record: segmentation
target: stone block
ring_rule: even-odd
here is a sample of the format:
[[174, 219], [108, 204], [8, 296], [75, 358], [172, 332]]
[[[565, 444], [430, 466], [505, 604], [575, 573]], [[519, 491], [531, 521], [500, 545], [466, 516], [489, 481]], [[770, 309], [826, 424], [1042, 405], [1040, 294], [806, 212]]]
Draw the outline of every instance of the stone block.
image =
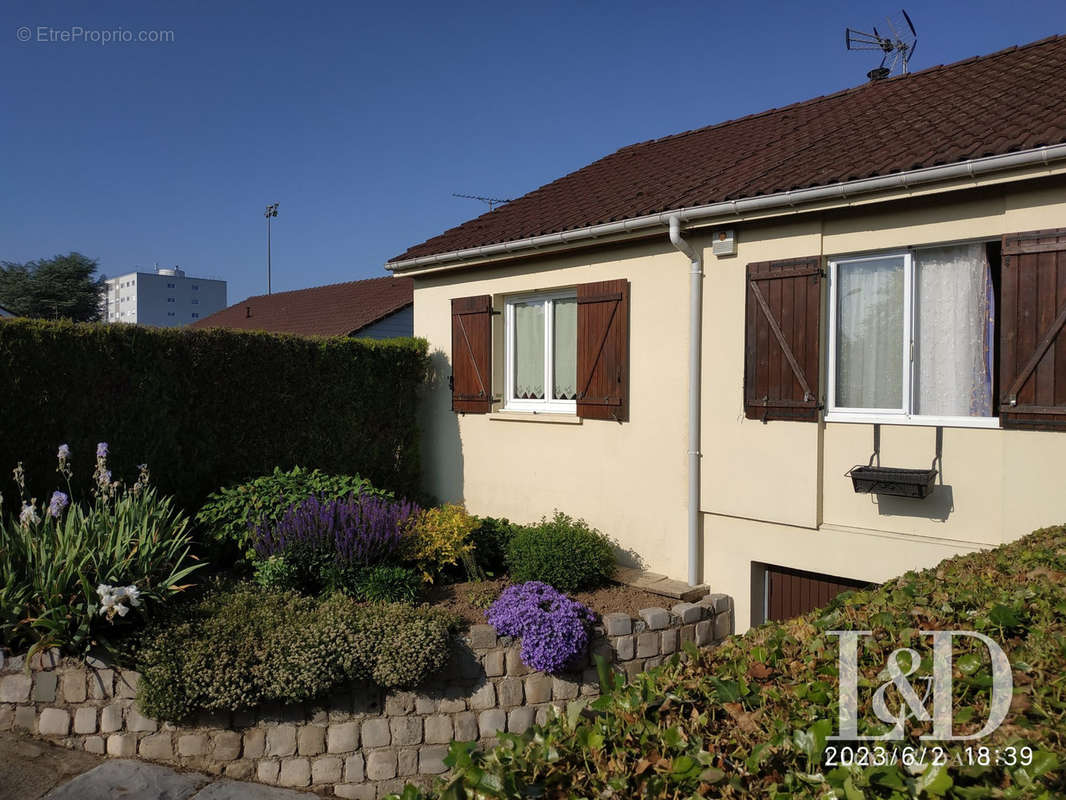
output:
[[659, 631], [648, 631], [637, 635], [636, 650], [636, 658], [647, 658], [659, 655], [660, 635]]
[[256, 777], [259, 782], [276, 785], [278, 780], [280, 769], [280, 763], [275, 760], [262, 760], [257, 764]]
[[83, 703], [87, 698], [87, 690], [85, 673], [80, 670], [72, 670], [62, 674], [60, 680], [60, 691], [65, 702], [70, 703]]
[[136, 708], [131, 706], [127, 711], [126, 730], [133, 732], [154, 732], [158, 730], [158, 723], [154, 720], [144, 716]]
[[308, 787], [311, 782], [311, 768], [310, 761], [305, 758], [288, 758], [281, 761], [278, 779], [278, 785], [288, 787]]
[[682, 649], [687, 642], [694, 642], [695, 636], [695, 625], [683, 625], [679, 632], [679, 645]]
[[644, 670], [647, 671], [651, 670], [663, 664], [665, 660], [663, 656], [658, 656], [651, 658], [647, 659], [644, 665]]
[[16, 730], [20, 730], [34, 732], [36, 727], [36, 715], [34, 706], [17, 706], [14, 713], [13, 726]]
[[415, 693], [407, 691], [398, 691], [387, 694], [385, 705], [385, 714], [390, 717], [399, 716], [410, 714], [414, 711], [415, 699]]
[[580, 692], [580, 683], [574, 676], [568, 675], [557, 675], [552, 677], [552, 695], [555, 700], [568, 700], [577, 698]]
[[415, 713], [423, 715], [432, 714], [438, 712], [440, 699], [438, 696], [433, 696], [426, 694], [417, 694], [415, 698]]
[[496, 703], [495, 686], [490, 682], [485, 682], [478, 687], [468, 699], [468, 705], [471, 710], [484, 710], [494, 707]]
[[362, 783], [365, 779], [365, 762], [362, 752], [346, 757], [344, 767], [344, 780], [350, 783]]
[[333, 784], [338, 783], [342, 780], [343, 766], [343, 761], [340, 757], [334, 756], [325, 756], [325, 757], [314, 759], [311, 764], [311, 784]]
[[139, 673], [129, 670], [125, 670], [116, 675], [115, 684], [115, 696], [125, 699], [131, 699], [135, 698], [141, 677]]
[[680, 619], [685, 624], [698, 622], [702, 619], [703, 609], [700, 605], [683, 602], [672, 605], [671, 613]]
[[205, 734], [195, 733], [182, 734], [178, 738], [178, 752], [181, 757], [201, 757], [206, 755], [208, 747], [208, 739]]
[[627, 680], [632, 680], [644, 670], [644, 661], [640, 659], [634, 659], [634, 660], [627, 662], [623, 665], [623, 669], [627, 677]]
[[415, 745], [422, 742], [422, 719], [418, 717], [401, 717], [390, 719], [390, 728], [393, 745]]
[[296, 754], [296, 727], [292, 725], [280, 725], [267, 729], [266, 740], [266, 756], [288, 757]]
[[453, 717], [454, 733], [455, 740], [460, 741], [476, 741], [478, 738], [478, 733], [477, 716], [472, 712], [462, 712], [457, 714]]
[[507, 723], [507, 731], [518, 734], [522, 733], [532, 726], [535, 718], [535, 709], [528, 706], [522, 706], [511, 710], [508, 714]]
[[10, 704], [0, 705], [0, 731], [6, 731], [12, 729], [14, 718], [14, 705]]
[[96, 736], [91, 736], [87, 737], [83, 745], [85, 751], [91, 753], [98, 755], [104, 755], [106, 747], [104, 737]]
[[669, 655], [677, 651], [678, 647], [678, 630], [672, 628], [661, 631], [661, 637], [660, 646], [662, 654]]
[[614, 612], [603, 615], [603, 622], [605, 631], [608, 636], [624, 636], [632, 633], [632, 625], [633, 621], [629, 614], [620, 612]]
[[713, 623], [709, 619], [696, 623], [695, 628], [695, 644], [701, 647], [711, 643], [713, 640]]
[[506, 712], [502, 709], [489, 709], [481, 712], [478, 718], [479, 733], [481, 738], [486, 738], [494, 736], [498, 733], [506, 730], [507, 718]]
[[352, 698], [352, 712], [356, 714], [376, 714], [380, 713], [383, 707], [383, 701], [382, 692], [377, 686], [363, 686], [353, 691]]
[[32, 671], [52, 670], [59, 666], [61, 660], [58, 648], [52, 648], [36, 653], [30, 660], [30, 667]]
[[375, 750], [366, 754], [366, 775], [368, 779], [374, 781], [385, 780], [396, 777], [398, 764], [395, 751], [389, 750]]
[[214, 760], [222, 762], [234, 761], [241, 757], [241, 743], [242, 739], [241, 734], [235, 731], [218, 731], [212, 737], [212, 753]]
[[87, 677], [88, 685], [88, 693], [89, 699], [98, 700], [108, 699], [114, 695], [114, 670], [110, 669], [99, 669], [89, 672]]
[[[304, 743], [301, 739], [300, 753], [307, 755], [316, 755], [325, 751], [333, 754], [353, 752], [359, 748], [359, 722], [347, 722], [345, 723], [334, 723], [329, 726], [324, 749], [320, 740], [315, 737], [321, 734], [307, 734], [308, 740], [308, 751], [304, 753]], [[306, 728], [302, 730], [311, 731], [316, 729]], [[323, 731], [320, 727], [317, 731]]]
[[38, 724], [38, 731], [40, 735], [49, 736], [65, 736], [69, 735], [71, 721], [70, 714], [67, 710], [56, 708], [45, 708], [40, 713]]
[[123, 725], [123, 706], [114, 703], [102, 708], [100, 716], [100, 731], [103, 733], [112, 733], [121, 730]]
[[108, 755], [126, 758], [131, 758], [136, 754], [137, 744], [137, 737], [133, 734], [116, 734], [108, 736], [106, 744], [106, 751]]
[[635, 655], [635, 635], [625, 635], [627, 636], [614, 637], [611, 642], [617, 661], [626, 661], [632, 659]]
[[174, 754], [172, 736], [168, 731], [147, 736], [141, 739], [139, 743], [139, 753], [142, 758], [159, 761], [169, 761], [174, 759]]
[[510, 676], [519, 677], [529, 674], [532, 670], [521, 661], [520, 654], [520, 648], [517, 646], [511, 646], [506, 652], [506, 674]]
[[453, 737], [453, 726], [451, 717], [444, 715], [434, 715], [426, 718], [424, 722], [424, 738], [426, 743], [431, 744], [443, 744], [451, 741]]
[[254, 762], [246, 759], [233, 761], [224, 765], [223, 774], [228, 778], [239, 781], [247, 781], [251, 780], [254, 772]]
[[487, 652], [482, 658], [482, 663], [486, 676], [491, 677], [498, 677], [506, 674], [506, 651], [498, 649]]
[[439, 705], [439, 709], [441, 713], [457, 713], [467, 710], [466, 701], [463, 691], [459, 687], [451, 686], [445, 689], [444, 694]]
[[243, 750], [245, 758], [257, 759], [263, 756], [265, 752], [265, 748], [266, 730], [261, 728], [253, 728], [246, 731], [243, 738]]
[[406, 748], [398, 751], [397, 756], [397, 774], [402, 777], [411, 776], [417, 774], [418, 764], [418, 750], [415, 748]]
[[497, 643], [497, 631], [493, 626], [486, 624], [478, 624], [470, 626], [469, 633], [469, 639], [471, 648], [475, 650], [487, 650], [496, 647]]
[[448, 770], [443, 761], [443, 759], [447, 756], [449, 748], [446, 746], [428, 746], [422, 748], [419, 752], [419, 759], [418, 770], [419, 774], [434, 775], [442, 774]]
[[343, 800], [375, 800], [377, 795], [375, 786], [371, 784], [339, 784], [334, 787], [334, 794]]
[[13, 674], [0, 678], [0, 702], [9, 703], [18, 703], [29, 702], [32, 684], [31, 676], [24, 674]]
[[732, 607], [732, 601], [729, 595], [721, 593], [713, 593], [706, 596], [700, 603], [717, 614], [728, 613]]
[[644, 608], [638, 612], [640, 617], [644, 622], [649, 630], [660, 630], [666, 628], [670, 622], [670, 614], [666, 609], [659, 607]]
[[373, 718], [363, 720], [361, 734], [364, 748], [371, 748], [387, 746], [391, 743], [391, 734], [389, 724], [389, 720], [384, 718]]
[[525, 679], [525, 692], [526, 702], [530, 704], [536, 704], [546, 702], [551, 700], [552, 685], [552, 677], [542, 674], [536, 674]]
[[497, 693], [499, 705], [505, 708], [521, 705], [524, 699], [523, 680], [518, 678], [508, 678], [500, 682], [497, 686]]
[[725, 613], [720, 613], [715, 617], [714, 624], [714, 640], [719, 641], [724, 640], [733, 633], [731, 614], [727, 612]]
[[36, 702], [54, 703], [56, 699], [58, 682], [58, 673], [49, 671], [36, 673], [33, 683], [32, 700]]

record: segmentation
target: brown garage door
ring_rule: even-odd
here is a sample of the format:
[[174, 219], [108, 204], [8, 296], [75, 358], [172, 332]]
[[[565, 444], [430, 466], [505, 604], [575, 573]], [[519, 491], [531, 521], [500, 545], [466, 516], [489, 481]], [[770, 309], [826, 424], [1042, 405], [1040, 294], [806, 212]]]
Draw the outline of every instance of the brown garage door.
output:
[[778, 621], [800, 616], [825, 605], [837, 595], [848, 590], [868, 587], [872, 584], [850, 579], [775, 566], [767, 565], [765, 573], [766, 589], [766, 619]]

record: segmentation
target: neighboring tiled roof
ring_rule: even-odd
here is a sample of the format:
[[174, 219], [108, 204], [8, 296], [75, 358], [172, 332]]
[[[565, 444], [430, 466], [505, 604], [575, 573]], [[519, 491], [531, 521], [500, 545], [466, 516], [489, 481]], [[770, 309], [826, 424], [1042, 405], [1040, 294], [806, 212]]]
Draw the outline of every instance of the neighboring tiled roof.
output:
[[410, 249], [391, 261], [398, 261], [547, 234], [683, 208], [841, 182], [1066, 142], [1066, 37], [1058, 36], [989, 55], [877, 82], [704, 128], [629, 146]]
[[409, 278], [383, 277], [252, 297], [193, 323], [188, 327], [200, 329], [213, 327], [326, 336], [351, 334], [413, 303], [413, 281]]

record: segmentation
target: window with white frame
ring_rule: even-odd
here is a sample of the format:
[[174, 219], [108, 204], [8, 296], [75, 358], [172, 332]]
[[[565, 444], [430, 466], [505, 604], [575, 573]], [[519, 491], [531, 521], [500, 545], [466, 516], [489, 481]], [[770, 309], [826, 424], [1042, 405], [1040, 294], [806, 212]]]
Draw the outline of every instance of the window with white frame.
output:
[[830, 261], [830, 300], [828, 420], [996, 426], [993, 396], [995, 333], [995, 283], [986, 245], [980, 242], [915, 249]]
[[512, 297], [505, 301], [505, 382], [505, 406], [506, 410], [561, 413], [576, 413], [577, 309], [576, 290]]

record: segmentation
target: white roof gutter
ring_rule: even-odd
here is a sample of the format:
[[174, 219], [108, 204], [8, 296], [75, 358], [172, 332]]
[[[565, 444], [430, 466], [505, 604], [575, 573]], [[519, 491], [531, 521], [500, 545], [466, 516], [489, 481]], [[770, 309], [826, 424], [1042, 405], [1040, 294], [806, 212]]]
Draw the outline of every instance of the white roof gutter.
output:
[[413, 269], [439, 267], [444, 268], [462, 266], [463, 262], [520, 253], [545, 247], [588, 242], [602, 237], [639, 232], [659, 227], [668, 227], [672, 216], [684, 223], [704, 223], [723, 217], [733, 217], [750, 212], [763, 212], [790, 208], [803, 204], [827, 200], [847, 200], [858, 196], [886, 190], [911, 188], [959, 178], [972, 178], [1013, 169], [1037, 166], [1049, 166], [1051, 162], [1066, 159], [1066, 144], [1058, 144], [1012, 153], [973, 159], [948, 165], [929, 167], [886, 175], [749, 198], [684, 208], [571, 230], [388, 263], [386, 269], [401, 272]]

